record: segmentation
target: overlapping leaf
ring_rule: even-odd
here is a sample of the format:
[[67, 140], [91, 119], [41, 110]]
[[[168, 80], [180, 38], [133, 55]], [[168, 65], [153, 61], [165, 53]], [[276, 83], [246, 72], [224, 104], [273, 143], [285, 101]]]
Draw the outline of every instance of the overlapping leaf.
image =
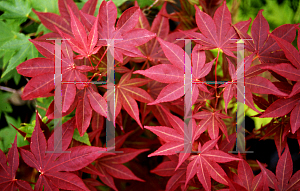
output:
[[200, 182], [205, 189], [206, 190], [210, 190], [211, 188], [211, 177], [217, 181], [223, 184], [228, 185], [228, 178], [225, 172], [217, 163], [223, 163], [236, 160], [241, 160], [239, 159], [234, 157], [222, 151], [218, 150], [213, 150], [213, 149], [217, 143], [218, 139], [214, 139], [216, 140], [211, 140], [206, 142], [202, 147], [200, 143], [199, 142], [198, 149], [198, 154], [190, 157], [191, 161], [188, 165], [187, 168], [185, 186], [188, 184], [189, 180], [195, 176], [197, 173], [197, 176]]
[[[239, 102], [244, 103], [244, 92], [245, 94], [245, 104], [255, 111], [259, 112], [255, 107], [253, 103], [253, 98], [252, 93], [267, 94], [271, 94], [279, 96], [287, 96], [287, 94], [281, 91], [271, 82], [267, 79], [256, 75], [258, 75], [266, 70], [259, 67], [261, 66], [254, 66], [250, 67], [252, 60], [252, 55], [245, 58], [245, 66], [238, 64], [237, 71], [229, 59], [228, 61], [230, 74], [232, 81], [219, 87], [225, 87], [223, 95], [225, 103], [225, 110], [227, 110], [227, 106], [230, 100], [235, 96]], [[236, 84], [239, 82], [241, 84]]]
[[172, 155], [167, 157], [171, 160], [163, 162], [154, 169], [150, 171], [160, 176], [171, 176], [171, 177], [168, 181], [166, 187], [166, 191], [173, 190], [174, 190], [182, 184], [181, 182], [185, 180], [185, 176], [188, 163], [187, 161], [184, 161], [180, 167], [179, 168], [177, 167], [178, 163], [178, 156], [177, 156]]
[[76, 56], [77, 59], [86, 58], [90, 57], [93, 54], [97, 53], [101, 47], [95, 47], [98, 41], [98, 16], [96, 19], [90, 31], [88, 37], [85, 30], [85, 29], [83, 25], [80, 21], [75, 15], [70, 7], [68, 7], [68, 12], [70, 13], [71, 19], [71, 25], [72, 31], [74, 35], [74, 38], [73, 38], [67, 34], [63, 33], [59, 28], [55, 29], [61, 34], [64, 39], [68, 39], [68, 41], [67, 41], [71, 46], [74, 51], [80, 54]]
[[[115, 22], [117, 18], [117, 9], [115, 5], [112, 1], [107, 2], [103, 1], [99, 9], [99, 23], [98, 34], [99, 40], [96, 46], [111, 46], [113, 43], [114, 49], [114, 58], [118, 61], [122, 63], [123, 61], [123, 55], [134, 57], [144, 57], [140, 51], [135, 47], [143, 44], [147, 42], [155, 36], [155, 34], [145, 29], [134, 29], [138, 21], [140, 13], [140, 9], [137, 7], [133, 7], [128, 9], [122, 14], [115, 27]], [[92, 23], [94, 23], [93, 17], [86, 18], [86, 22], [90, 22], [87, 20], [92, 20]]]
[[296, 34], [296, 30], [295, 26], [291, 24], [287, 24], [280, 26], [274, 30], [273, 30], [271, 34], [269, 32], [269, 25], [267, 21], [262, 14], [263, 10], [260, 10], [257, 15], [253, 22], [251, 30], [252, 37], [253, 41], [248, 39], [252, 39], [247, 33], [247, 31], [242, 32], [240, 29], [235, 28], [240, 38], [245, 39], [245, 48], [251, 52], [255, 53], [259, 59], [261, 63], [279, 63], [288, 62], [284, 55], [284, 51], [280, 51], [280, 48], [284, 50], [282, 46], [274, 37], [280, 38], [288, 42], [283, 46], [288, 47], [292, 47], [291, 43], [295, 38]]
[[[201, 33], [190, 31], [183, 32], [196, 42], [202, 45], [202, 50], [209, 50], [217, 48], [222, 51], [229, 56], [235, 57], [232, 51], [236, 51], [236, 45], [234, 40], [230, 40], [237, 36], [235, 32], [231, 22], [231, 15], [228, 9], [225, 0], [222, 5], [216, 11], [213, 18], [206, 13], [202, 11], [195, 5], [196, 12], [195, 16], [197, 25]], [[246, 25], [242, 25], [238, 27], [243, 30]]]
[[[24, 149], [20, 149], [22, 158], [27, 165], [36, 169], [40, 174], [35, 186], [35, 190], [40, 190], [44, 188], [45, 191], [50, 190], [58, 190], [58, 188], [69, 190], [89, 190], [78, 176], [68, 171], [76, 171], [88, 165], [101, 155], [100, 151], [107, 150], [99, 147], [83, 146], [74, 147], [67, 149], [70, 143], [74, 132], [75, 122], [74, 118], [63, 124], [62, 129], [62, 136], [54, 139], [54, 134], [46, 141], [45, 137], [40, 127], [42, 123], [43, 123], [37, 113], [36, 120], [36, 125], [31, 138], [30, 148], [31, 152]], [[67, 172], [60, 172], [65, 171]]]
[[239, 162], [237, 171], [238, 175], [234, 175], [233, 180], [233, 181], [229, 183], [229, 185], [230, 189], [234, 190], [247, 191], [251, 191], [268, 190], [268, 178], [269, 178], [266, 173], [267, 172], [262, 172], [255, 176], [254, 177], [253, 172], [250, 166], [246, 161], [242, 159], [240, 162]]
[[[166, 18], [167, 14], [166, 7], [167, 3], [164, 3], [162, 7], [157, 15], [153, 21], [151, 27], [150, 26], [149, 22], [144, 14], [145, 13], [140, 13], [139, 20], [136, 27], [139, 28], [148, 30], [154, 33], [156, 33], [156, 36], [168, 42], [176, 44], [183, 48], [184, 44], [184, 41], [177, 39], [182, 39], [186, 36], [183, 33], [176, 31], [169, 34], [169, 20], [167, 16]], [[159, 63], [168, 64], [170, 63], [164, 54], [156, 37], [152, 39], [148, 42], [138, 47], [141, 51], [145, 58], [133, 58], [132, 60], [136, 61], [137, 62], [145, 62], [143, 61], [149, 62], [155, 65]], [[136, 5], [137, 7], [137, 2]]]
[[201, 111], [199, 112], [194, 114], [193, 117], [193, 118], [197, 119], [201, 119], [200, 123], [199, 123], [195, 132], [195, 139], [196, 139], [206, 130], [208, 130], [208, 133], [211, 139], [216, 139], [218, 136], [219, 138], [219, 128], [228, 139], [227, 129], [225, 124], [222, 120], [222, 118], [232, 118], [223, 114], [218, 111], [213, 112], [207, 111]]
[[[185, 63], [185, 59], [189, 59], [188, 56], [178, 45], [167, 42], [159, 38], [157, 38], [166, 56], [172, 64], [162, 64], [154, 66], [146, 70], [138, 70], [133, 73], [138, 73], [150, 78], [159, 82], [166, 83], [170, 84], [163, 88], [155, 101], [150, 104], [152, 105], [157, 104], [163, 102], [167, 102], [176, 100], [184, 95], [184, 75], [186, 73], [191, 72], [191, 68], [188, 68]], [[204, 51], [200, 51], [199, 46], [195, 46], [193, 50], [192, 55], [192, 62], [193, 66], [192, 71], [195, 72], [192, 76], [192, 81], [199, 81], [199, 79], [204, 78], [210, 71], [214, 60], [206, 64], [205, 63], [205, 55]], [[198, 88], [203, 91], [209, 92], [204, 84], [193, 84], [193, 94], [198, 95], [199, 93]], [[194, 103], [196, 100], [194, 98]], [[191, 63], [191, 59], [189, 62]], [[185, 90], [186, 91], [190, 90]]]
[[276, 178], [273, 172], [272, 172], [264, 167], [259, 163], [260, 167], [265, 174], [266, 174], [268, 182], [268, 186], [276, 190], [283, 191], [292, 190], [296, 190], [300, 188], [300, 180], [299, 173], [300, 171], [297, 171], [292, 177], [293, 171], [293, 163], [291, 155], [288, 147], [287, 144], [283, 153], [280, 157], [276, 167]]
[[19, 156], [17, 146], [17, 136], [15, 136], [15, 139], [13, 144], [8, 153], [8, 157], [6, 159], [6, 157], [2, 150], [0, 150], [0, 189], [4, 191], [15, 190], [25, 191], [29, 191], [32, 190], [32, 189], [29, 183], [25, 181], [16, 179], [16, 173], [18, 169], [19, 165]]
[[[116, 86], [115, 98], [115, 117], [119, 114], [122, 107], [126, 110], [131, 117], [136, 120], [140, 127], [142, 127], [142, 125], [140, 121], [138, 105], [137, 106], [136, 100], [144, 103], [148, 103], [153, 101], [152, 97], [144, 90], [138, 87], [146, 84], [150, 81], [149, 80], [136, 78], [130, 79], [132, 74], [132, 72], [131, 72], [124, 74], [121, 78], [119, 82]], [[106, 93], [105, 95], [109, 100], [108, 96], [113, 96]]]

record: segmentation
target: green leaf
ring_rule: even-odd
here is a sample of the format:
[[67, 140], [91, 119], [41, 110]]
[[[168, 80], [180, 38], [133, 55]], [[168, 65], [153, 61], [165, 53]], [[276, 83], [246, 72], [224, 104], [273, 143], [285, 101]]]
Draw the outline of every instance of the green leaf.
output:
[[9, 1], [0, 1], [0, 10], [4, 12], [5, 13], [0, 16], [0, 19], [12, 19], [23, 18], [27, 18], [27, 17], [31, 10], [30, 4], [28, 0], [11, 0]]
[[17, 133], [18, 138], [17, 145], [19, 147], [24, 146], [29, 144], [29, 142], [25, 140], [24, 139], [10, 124], [14, 125], [17, 129], [19, 127], [21, 122], [20, 118], [17, 119], [19, 120], [15, 120], [14, 118], [7, 115], [5, 115], [6, 120], [9, 125], [9, 126], [4, 128], [0, 130], [0, 140], [1, 144], [0, 145], [0, 149], [5, 152], [11, 147], [11, 144], [12, 142], [13, 144], [16, 133]]
[[112, 0], [116, 6], [117, 7], [121, 6], [121, 5], [127, 1], [128, 0]]
[[33, 48], [32, 46], [34, 46], [33, 44], [29, 42], [29, 43], [23, 45], [19, 51], [10, 59], [8, 66], [4, 72], [1, 77], [3, 77], [9, 72], [14, 69], [30, 55], [31, 55], [30, 53]]
[[4, 52], [3, 61], [2, 69], [4, 69], [7, 65], [12, 56], [16, 53], [15, 52], [14, 50], [4, 50], [6, 51], [2, 51]]
[[21, 46], [23, 46], [30, 43], [29, 38], [25, 36], [25, 35], [21, 33], [17, 33], [15, 37], [16, 38], [14, 38], [9, 41], [8, 41], [1, 46], [0, 49], [3, 50], [19, 50]]
[[75, 129], [73, 136], [73, 140], [74, 139], [77, 141], [81, 142], [90, 146], [91, 146], [91, 144], [89, 140], [88, 134], [85, 132], [85, 134], [81, 137], [79, 133], [78, 129]]
[[39, 99], [37, 103], [35, 104], [38, 105], [37, 109], [39, 113], [41, 116], [45, 116], [46, 115], [46, 111], [43, 109], [42, 108], [48, 109], [49, 107], [49, 106], [53, 100], [54, 99], [52, 95], [52, 97], [42, 98], [37, 98]]
[[19, 130], [24, 132], [25, 134], [26, 132], [26, 137], [31, 137], [32, 134], [35, 126], [36, 121], [34, 120], [32, 120], [31, 123], [24, 123], [20, 124], [23, 125], [19, 128], [18, 128]]
[[137, 0], [138, 3], [141, 8], [145, 7], [146, 6], [150, 6], [153, 2], [154, 4], [154, 1], [148, 0]]
[[275, 1], [271, 0], [267, 0], [266, 3], [267, 3], [265, 7], [263, 7], [264, 11], [263, 14], [267, 20], [270, 25], [271, 30], [272, 29], [275, 29], [276, 27], [284, 24], [293, 23], [294, 13], [292, 9], [289, 4], [290, 4], [290, 2], [286, 0], [283, 1], [283, 3], [279, 4]]
[[14, 35], [11, 28], [10, 27], [10, 26], [2, 21], [0, 21], [1, 34], [0, 37], [0, 46], [7, 41], [13, 39]]
[[[12, 31], [16, 33], [20, 34], [19, 32], [22, 28], [21, 29], [21, 25], [24, 21], [24, 19], [6, 19], [5, 22], [8, 27], [9, 25], [9, 27], [11, 30]], [[16, 36], [13, 37], [16, 38]], [[15, 33], [14, 35], [16, 35]]]
[[14, 76], [13, 74], [13, 78], [16, 85], [18, 85], [21, 79], [21, 75], [16, 72]]
[[20, 33], [16, 33], [16, 38], [13, 39], [4, 43], [0, 48], [1, 50], [12, 51], [16, 51], [16, 53], [10, 58], [9, 63], [6, 69], [3, 73], [1, 77], [2, 78], [15, 68], [22, 62], [27, 58], [28, 59], [34, 58], [38, 56], [38, 52], [32, 43], [28, 40], [30, 38]]
[[8, 93], [0, 91], [0, 101], [1, 99], [0, 106], [0, 117], [1, 119], [1, 114], [7, 112], [12, 112], [12, 108], [8, 101], [8, 100], [11, 96], [13, 94], [9, 93]]
[[32, 1], [31, 2], [32, 8], [33, 8], [38, 11], [43, 12], [49, 12], [58, 14], [59, 13], [58, 8], [58, 0], [34, 0]]
[[38, 52], [34, 45], [31, 43], [30, 44], [27, 55], [27, 59], [30, 59], [38, 57]]

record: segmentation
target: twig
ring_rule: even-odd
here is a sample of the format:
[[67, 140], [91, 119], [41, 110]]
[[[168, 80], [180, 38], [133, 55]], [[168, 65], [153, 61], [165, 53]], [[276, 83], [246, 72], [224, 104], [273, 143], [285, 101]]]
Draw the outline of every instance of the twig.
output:
[[2, 86], [0, 86], [0, 90], [7, 91], [8, 92], [15, 93], [18, 91], [16, 90], [8, 87]]

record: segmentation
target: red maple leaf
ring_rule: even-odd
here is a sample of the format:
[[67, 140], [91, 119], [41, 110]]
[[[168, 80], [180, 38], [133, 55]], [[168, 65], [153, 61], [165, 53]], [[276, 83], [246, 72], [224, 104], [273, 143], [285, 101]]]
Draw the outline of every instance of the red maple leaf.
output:
[[213, 150], [213, 149], [217, 143], [218, 139], [214, 139], [214, 140], [207, 141], [202, 147], [200, 143], [198, 145], [198, 153], [199, 154], [190, 156], [190, 158], [191, 162], [188, 164], [187, 168], [185, 186], [187, 185], [190, 179], [194, 177], [197, 174], [198, 179], [206, 190], [210, 190], [211, 186], [211, 177], [215, 180], [223, 184], [228, 185], [228, 178], [225, 172], [217, 163], [224, 163], [236, 160], [241, 160], [239, 159], [234, 157], [222, 151], [218, 150]]
[[198, 125], [195, 132], [195, 137], [197, 137], [198, 138], [207, 128], [208, 132], [208, 133], [211, 139], [216, 139], [219, 135], [219, 128], [225, 134], [226, 138], [228, 138], [227, 129], [225, 124], [222, 120], [222, 119], [227, 118], [232, 118], [228, 116], [221, 113], [220, 112], [222, 111], [200, 111], [200, 112], [193, 114], [193, 118], [198, 119], [202, 119]]
[[[137, 78], [130, 79], [132, 74], [132, 72], [128, 72], [123, 75], [120, 79], [119, 83], [115, 86], [116, 90], [115, 91], [115, 118], [118, 116], [122, 107], [126, 110], [131, 117], [136, 120], [140, 127], [142, 127], [139, 116], [139, 109], [136, 100], [144, 103], [148, 103], [154, 100], [152, 98], [145, 90], [137, 87], [147, 84], [149, 80]], [[104, 96], [105, 97], [110, 96], [112, 95], [107, 95], [107, 91]]]
[[17, 136], [16, 134], [14, 142], [8, 153], [7, 158], [6, 157], [2, 150], [0, 150], [0, 189], [4, 191], [15, 190], [25, 191], [29, 191], [32, 190], [32, 189], [29, 183], [25, 181], [16, 179], [16, 173], [18, 169], [19, 165], [19, 156], [17, 146]]
[[[267, 79], [256, 75], [258, 75], [266, 70], [257, 65], [250, 67], [252, 60], [253, 54], [245, 58], [245, 66], [239, 63], [236, 71], [234, 66], [228, 58], [229, 69], [229, 73], [231, 77], [231, 82], [224, 84], [218, 87], [225, 87], [223, 94], [225, 105], [225, 110], [227, 113], [227, 106], [230, 101], [234, 96], [237, 98], [243, 98], [237, 101], [244, 103], [244, 91], [245, 89], [245, 104], [255, 111], [259, 112], [255, 107], [253, 103], [253, 98], [252, 93], [267, 94], [271, 94], [279, 96], [287, 96], [287, 94], [281, 91], [271, 82]], [[242, 82], [242, 84], [238, 85], [237, 82]], [[244, 69], [244, 75], [241, 73]]]
[[[166, 112], [168, 119], [170, 123], [173, 128], [161, 126], [145, 126], [145, 128], [151, 131], [161, 138], [165, 143], [157, 150], [153, 153], [148, 156], [149, 157], [153, 156], [166, 155], [173, 155], [177, 153], [175, 152], [180, 152], [179, 156], [179, 160], [176, 169], [190, 156], [192, 150], [192, 146], [193, 142], [198, 138], [195, 135], [196, 127], [196, 123], [194, 119], [190, 120], [189, 125], [193, 129], [189, 129], [185, 123], [179, 118], [175, 116], [168, 112]], [[186, 149], [184, 152], [182, 150]]]
[[[117, 23], [115, 28], [115, 22], [117, 18], [117, 9], [115, 5], [112, 1], [103, 1], [99, 9], [99, 23], [98, 34], [99, 40], [96, 46], [110, 46], [114, 39], [114, 58], [118, 61], [122, 63], [123, 61], [123, 55], [134, 57], [144, 57], [143, 54], [135, 47], [141, 45], [147, 42], [155, 36], [155, 34], [145, 29], [134, 29], [138, 21], [140, 13], [139, 7], [133, 7], [128, 9], [122, 14]], [[86, 17], [85, 22], [89, 29], [91, 25], [90, 22], [95, 23], [95, 17], [85, 14]]]
[[[55, 65], [54, 60], [55, 56], [54, 51], [54, 45], [50, 43], [42, 42], [31, 40], [42, 55], [43, 55], [47, 58], [34, 58], [26, 61], [22, 63], [16, 68], [19, 73], [25, 76], [32, 77], [25, 87], [22, 95], [22, 99], [31, 99], [39, 97], [48, 97], [50, 92], [55, 88], [54, 83], [54, 72]], [[68, 44], [67, 45], [64, 41], [61, 46], [62, 54], [61, 64], [62, 76], [58, 76], [65, 82], [71, 82], [73, 83], [62, 84], [63, 97], [62, 102], [63, 102], [62, 109], [63, 112], [67, 111], [73, 102], [76, 94], [76, 87], [82, 87], [82, 85], [78, 84], [75, 87], [75, 82], [87, 82], [88, 80], [84, 72], [90, 71], [94, 68], [84, 65], [82, 61], [76, 60], [73, 59], [73, 52]], [[65, 100], [65, 94], [69, 95], [68, 100]]]
[[[85, 73], [94, 69], [89, 66], [83, 65], [83, 63], [78, 60], [73, 60], [73, 52], [70, 46], [64, 41], [61, 46], [62, 50], [62, 81], [67, 83], [62, 83], [62, 114], [65, 115], [73, 111], [77, 104], [76, 115], [77, 127], [81, 135], [83, 135], [88, 127], [91, 119], [92, 109], [101, 115], [106, 117], [106, 101], [98, 92], [95, 86], [89, 83], [85, 83], [88, 79]], [[17, 71], [22, 75], [32, 77], [25, 87], [22, 96], [23, 99], [32, 99], [38, 97], [48, 97], [47, 93], [50, 93], [54, 88], [54, 80], [53, 76], [55, 65], [54, 60], [47, 58], [34, 58], [22, 63], [17, 67]], [[54, 57], [54, 45], [49, 43], [44, 42], [32, 41], [34, 42], [39, 51], [46, 56], [52, 58]], [[54, 105], [52, 101], [47, 112], [47, 116], [51, 119], [53, 119]], [[76, 91], [78, 95], [76, 96]]]
[[[167, 102], [176, 100], [184, 95], [184, 72], [190, 72], [185, 66], [185, 60], [188, 56], [180, 46], [167, 42], [159, 38], [157, 38], [166, 56], [172, 64], [161, 64], [153, 66], [148, 69], [144, 70], [138, 70], [134, 72], [140, 74], [162, 83], [168, 83], [170, 84], [163, 88], [157, 98], [154, 102], [150, 103], [152, 105], [157, 104], [163, 102]], [[205, 52], [200, 50], [200, 45], [194, 47], [192, 54], [192, 69], [193, 73], [192, 78], [193, 81], [201, 81], [198, 79], [204, 78], [210, 71], [213, 64], [214, 60], [206, 64], [205, 63]], [[203, 91], [209, 92], [206, 86], [202, 84], [193, 84], [193, 102], [195, 102], [199, 92], [198, 88]]]
[[[115, 148], [113, 148], [119, 152], [120, 151], [122, 152], [120, 153], [106, 153], [100, 158], [95, 161], [95, 166], [91, 165], [88, 166], [88, 168], [84, 168], [83, 171], [84, 172], [92, 174], [98, 175], [100, 179], [102, 182], [115, 190], [117, 190], [113, 180], [113, 176], [115, 178], [127, 180], [136, 180], [144, 182], [143, 180], [135, 176], [128, 168], [123, 165], [123, 163], [126, 163], [133, 159], [138, 155], [143, 152], [147, 151], [149, 149], [142, 149], [124, 148], [120, 148], [126, 139], [131, 133], [131, 132], [126, 133], [126, 134], [119, 136], [115, 138]], [[108, 148], [108, 152], [110, 149], [112, 148]]]
[[239, 155], [242, 160], [240, 160], [238, 166], [237, 170], [237, 174], [232, 173], [232, 179], [229, 183], [229, 185], [230, 189], [223, 189], [223, 191], [227, 190], [244, 191], [253, 191], [268, 190], [268, 183], [266, 174], [262, 172], [255, 176], [254, 177], [253, 172], [250, 166], [247, 162], [248, 161], [243, 160], [240, 154]]
[[288, 147], [287, 144], [283, 153], [280, 157], [277, 164], [276, 169], [276, 175], [275, 177], [274, 173], [264, 167], [258, 162], [263, 173], [265, 173], [265, 174], [267, 178], [268, 186], [278, 191], [298, 190], [300, 187], [300, 170], [298, 171], [292, 176], [293, 172], [293, 163], [291, 155]]
[[[80, 170], [98, 158], [102, 153], [99, 152], [107, 150], [103, 148], [88, 146], [80, 146], [67, 149], [72, 139], [75, 125], [75, 120], [74, 118], [63, 124], [62, 129], [62, 137], [56, 140], [61, 143], [61, 151], [54, 143], [54, 134], [51, 135], [47, 142], [40, 127], [41, 123], [43, 123], [37, 113], [36, 120], [36, 125], [32, 134], [30, 148], [31, 152], [24, 149], [20, 149], [21, 155], [25, 163], [29, 166], [36, 169], [40, 174], [35, 186], [35, 190], [40, 190], [44, 187], [44, 191], [51, 190], [58, 190], [58, 188], [69, 190], [88, 190], [82, 180], [76, 175], [69, 172]], [[66, 151], [66, 153], [62, 152]]]
[[[154, 33], [156, 33], [156, 37], [158, 37], [168, 42], [179, 45], [181, 47], [185, 46], [184, 45], [184, 41], [177, 39], [183, 39], [186, 35], [178, 31], [173, 32], [169, 34], [169, 20], [167, 16], [168, 12], [167, 14], [166, 7], [167, 3], [164, 3], [162, 7], [152, 23], [151, 28], [148, 20], [144, 14], [145, 13], [141, 13], [139, 17], [139, 22], [138, 22], [136, 27], [139, 28], [145, 29]], [[145, 58], [133, 58], [132, 60], [136, 62], [144, 62], [148, 63], [148, 61], [154, 65], [158, 64], [159, 63], [167, 64], [171, 63], [169, 61], [164, 54], [157, 40], [157, 38], [153, 38], [155, 39], [152, 39], [148, 42], [138, 47], [141, 51]], [[137, 3], [136, 1], [136, 6], [138, 6]]]
[[[292, 81], [297, 82], [293, 86], [292, 90], [289, 96], [289, 98], [285, 99], [279, 99], [272, 103], [260, 117], [280, 117], [285, 115], [291, 112], [290, 117], [290, 122], [291, 128], [293, 135], [300, 127], [300, 99], [299, 95], [300, 89], [300, 63], [298, 59], [300, 58], [300, 54], [295, 47], [285, 40], [281, 38], [275, 37], [277, 36], [271, 34], [271, 37], [276, 40], [278, 44], [283, 51], [286, 57], [292, 64], [287, 63], [273, 64], [265, 64], [261, 65], [261, 68], [270, 70]], [[299, 40], [300, 38], [298, 38], [298, 42]]]
[[[68, 7], [72, 8], [72, 12], [77, 16], [75, 17], [80, 17], [80, 14], [77, 6], [73, 0], [58, 0], [58, 5], [59, 11], [61, 15], [59, 15], [52, 13], [47, 13], [39, 12], [33, 9], [34, 12], [39, 18], [45, 27], [54, 32], [58, 33], [58, 28], [62, 31], [67, 34], [72, 35], [71, 22], [71, 16]], [[96, 8], [97, 2], [97, 0], [88, 0], [84, 5], [81, 11], [87, 14], [92, 15], [94, 14]], [[56, 34], [52, 33], [50, 34], [46, 34], [47, 38], [48, 37], [56, 36]]]
[[[224, 1], [222, 6], [219, 7], [216, 11], [213, 18], [206, 13], [202, 11], [195, 5], [196, 12], [195, 16], [197, 25], [201, 33], [190, 31], [181, 31], [194, 40], [197, 43], [201, 44], [203, 50], [209, 50], [213, 49], [218, 48], [218, 51], [222, 50], [226, 54], [231, 57], [235, 57], [232, 51], [236, 51], [236, 46], [235, 41], [229, 39], [236, 37], [236, 32], [235, 32], [231, 22], [231, 15], [226, 4], [226, 1]], [[243, 31], [247, 24], [244, 25], [245, 21], [237, 26]]]
[[78, 130], [81, 136], [85, 133], [90, 124], [90, 123], [92, 116], [92, 112], [93, 110], [97, 112], [99, 114], [105, 117], [107, 116], [107, 105], [105, 99], [99, 94], [95, 85], [93, 84], [86, 84], [86, 85], [83, 89], [78, 91], [77, 94], [77, 99], [78, 101], [75, 114], [76, 122]]
[[151, 172], [156, 174], [160, 176], [171, 176], [167, 183], [166, 187], [166, 191], [174, 190], [182, 184], [182, 183], [180, 182], [185, 181], [185, 176], [188, 163], [187, 161], [183, 162], [181, 166], [180, 164], [180, 167], [177, 167], [178, 163], [178, 156], [176, 155], [169, 155], [171, 156], [166, 156], [170, 159], [169, 161], [165, 161], [160, 164], [154, 169], [151, 170]]
[[68, 5], [68, 12], [70, 13], [71, 19], [71, 23], [72, 33], [74, 36], [74, 38], [71, 36], [67, 34], [62, 32], [59, 28], [55, 28], [61, 35], [64, 39], [68, 39], [68, 41], [67, 41], [75, 52], [79, 53], [80, 54], [75, 57], [77, 59], [88, 58], [93, 54], [97, 53], [101, 47], [102, 46], [96, 47], [95, 47], [98, 41], [98, 16], [96, 19], [91, 29], [90, 30], [88, 37], [85, 30], [85, 29], [83, 25], [80, 21], [74, 14], [71, 8]]
[[295, 38], [296, 34], [296, 30], [295, 25], [291, 24], [286, 24], [279, 27], [273, 30], [271, 34], [269, 32], [269, 25], [267, 21], [262, 14], [262, 10], [260, 10], [257, 15], [252, 24], [251, 33], [253, 41], [248, 40], [252, 38], [247, 34], [247, 31], [242, 31], [235, 27], [235, 31], [236, 30], [240, 38], [245, 39], [249, 39], [244, 41], [245, 43], [245, 47], [248, 51], [253, 52], [257, 56], [254, 58], [259, 58], [261, 63], [279, 63], [286, 62], [287, 60], [284, 55], [284, 52], [279, 50], [282, 48], [281, 45], [272, 38], [273, 36], [284, 39], [284, 40], [289, 42], [289, 46], [292, 46], [291, 43]]

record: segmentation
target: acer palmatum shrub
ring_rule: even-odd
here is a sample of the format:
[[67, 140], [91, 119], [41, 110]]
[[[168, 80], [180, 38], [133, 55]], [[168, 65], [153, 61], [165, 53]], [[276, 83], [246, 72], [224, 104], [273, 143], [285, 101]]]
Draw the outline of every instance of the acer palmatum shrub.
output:
[[[61, 91], [63, 124], [61, 137], [56, 138], [50, 122], [54, 119], [54, 100], [47, 110], [45, 121], [37, 112], [35, 126], [32, 134], [19, 131], [31, 144], [17, 148], [17, 137], [7, 155], [0, 151], [0, 190], [173, 190], [270, 190], [300, 190], [300, 171], [293, 172], [293, 163], [287, 142], [288, 138], [297, 139], [300, 145], [300, 53], [292, 44], [300, 30], [297, 24], [284, 24], [269, 33], [269, 24], [260, 11], [254, 20], [243, 21], [233, 24], [225, 1], [209, 6], [202, 4], [202, 10], [195, 6], [195, 27], [187, 30], [185, 23], [180, 23], [175, 31], [169, 31], [169, 18], [174, 19], [174, 14], [168, 14], [165, 2], [151, 25], [137, 4], [126, 10], [117, 20], [117, 9], [112, 1], [102, 1], [97, 16], [93, 16], [96, 9], [97, 0], [89, 0], [80, 11], [72, 0], [58, 0], [60, 15], [34, 11], [44, 25], [53, 32], [37, 38], [30, 40], [44, 57], [30, 59], [20, 64], [16, 69], [20, 74], [31, 78], [25, 87], [22, 96], [24, 100], [53, 96], [55, 87], [55, 38], [66, 39], [59, 45], [61, 49], [61, 82]], [[240, 79], [245, 83], [245, 105], [258, 113], [255, 117], [272, 118], [270, 122], [260, 128], [247, 133], [246, 139], [263, 138], [273, 139], [279, 158], [275, 173], [271, 172], [266, 165], [254, 160], [247, 160], [245, 153], [230, 153], [236, 146], [236, 101], [244, 90], [237, 83]], [[107, 117], [107, 86], [91, 83], [95, 81], [106, 81], [107, 71], [107, 51], [112, 42], [105, 39], [114, 39], [115, 79], [114, 105], [116, 126], [115, 150], [120, 152], [110, 152], [105, 143], [106, 134], [105, 123]], [[186, 126], [184, 120], [185, 64], [188, 60], [192, 66], [192, 112], [191, 125]], [[237, 63], [237, 42], [231, 39], [245, 39], [245, 64]], [[185, 41], [177, 39], [192, 39], [191, 59], [184, 50]], [[184, 12], [177, 12], [179, 22], [184, 22]], [[87, 142], [78, 141], [80, 137], [87, 136]], [[254, 175], [252, 171], [260, 168], [262, 172]], [[247, 32], [252, 21], [251, 34]], [[194, 23], [194, 18], [190, 18], [190, 23]], [[300, 47], [300, 37], [296, 44]], [[60, 143], [61, 147], [57, 147], [55, 143]]]

